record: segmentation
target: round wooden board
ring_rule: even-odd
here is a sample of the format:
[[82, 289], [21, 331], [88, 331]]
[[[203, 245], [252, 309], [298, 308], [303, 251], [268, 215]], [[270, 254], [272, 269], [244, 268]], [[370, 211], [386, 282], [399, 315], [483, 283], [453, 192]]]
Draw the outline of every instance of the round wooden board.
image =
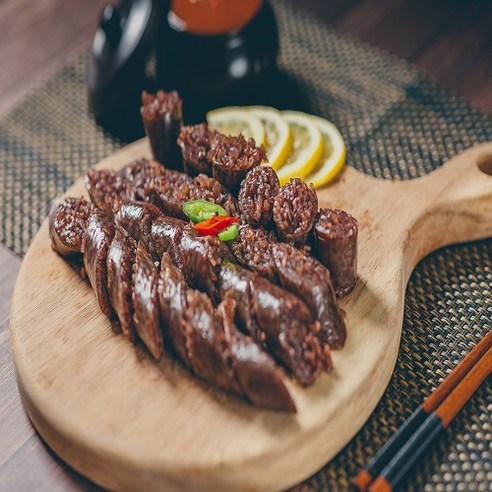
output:
[[[317, 471], [347, 443], [368, 418], [386, 388], [396, 360], [402, 324], [404, 293], [407, 280], [418, 260], [433, 249], [448, 243], [488, 237], [492, 234], [492, 179], [485, 173], [492, 151], [490, 143], [467, 151], [431, 175], [409, 182], [378, 181], [347, 168], [335, 183], [319, 192], [320, 206], [344, 207], [360, 218], [359, 264], [360, 280], [354, 292], [343, 303], [349, 335], [344, 349], [333, 353], [334, 372], [321, 376], [314, 386], [305, 390], [291, 384], [299, 412], [293, 416], [260, 410], [197, 381], [167, 355], [156, 364], [144, 349], [128, 344], [100, 311], [88, 282], [81, 280], [77, 271], [51, 250], [46, 220], [38, 232], [24, 260], [15, 289], [12, 306], [11, 339], [18, 383], [26, 410], [39, 433], [62, 459], [97, 483], [112, 489], [139, 490], [281, 490], [302, 480]], [[148, 143], [142, 139], [104, 160], [99, 166], [117, 169], [136, 158], [149, 155]], [[67, 195], [78, 196], [85, 194], [82, 180], [78, 180]]]

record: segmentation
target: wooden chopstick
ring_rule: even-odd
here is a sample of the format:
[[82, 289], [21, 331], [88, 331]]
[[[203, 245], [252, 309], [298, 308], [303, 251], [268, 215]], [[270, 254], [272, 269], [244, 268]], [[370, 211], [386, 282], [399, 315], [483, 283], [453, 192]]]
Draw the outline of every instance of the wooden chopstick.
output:
[[398, 452], [406, 443], [411, 441], [416, 431], [450, 394], [492, 346], [492, 329], [482, 339], [442, 382], [424, 401], [380, 449], [364, 469], [359, 472], [352, 480], [353, 485], [362, 492], [368, 491], [371, 484]]

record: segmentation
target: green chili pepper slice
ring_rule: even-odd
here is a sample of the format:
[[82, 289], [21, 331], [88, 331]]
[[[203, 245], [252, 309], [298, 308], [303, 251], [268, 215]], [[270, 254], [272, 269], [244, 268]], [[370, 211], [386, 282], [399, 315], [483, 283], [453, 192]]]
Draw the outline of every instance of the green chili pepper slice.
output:
[[234, 239], [237, 237], [239, 228], [237, 224], [232, 224], [224, 230], [218, 234], [219, 239], [222, 241], [229, 241]]
[[210, 219], [217, 216], [226, 216], [227, 212], [224, 208], [217, 204], [212, 203], [204, 200], [191, 200], [193, 201], [188, 201], [183, 204], [183, 211], [185, 214], [192, 222], [197, 223]]

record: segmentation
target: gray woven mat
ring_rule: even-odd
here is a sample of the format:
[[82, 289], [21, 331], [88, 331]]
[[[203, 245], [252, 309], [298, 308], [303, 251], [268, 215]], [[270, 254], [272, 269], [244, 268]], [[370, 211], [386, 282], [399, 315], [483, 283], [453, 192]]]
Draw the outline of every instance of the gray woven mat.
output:
[[[431, 171], [453, 156], [476, 143], [492, 140], [492, 120], [428, 80], [404, 62], [347, 38], [295, 10], [294, 2], [274, 1], [281, 32], [281, 67], [302, 89], [304, 109], [328, 118], [338, 125], [347, 143], [349, 164], [365, 172], [383, 178], [409, 179]], [[348, 479], [365, 463], [422, 400], [491, 327], [492, 311], [492, 240], [444, 249], [428, 257], [417, 267], [408, 286], [402, 342], [395, 373], [383, 398], [364, 428], [336, 458], [308, 482], [315, 490], [346, 490], [349, 485]], [[86, 55], [76, 57], [0, 124], [0, 241], [22, 256], [48, 210], [50, 199], [64, 190], [87, 168], [123, 145], [98, 128], [87, 114], [85, 84]], [[492, 386], [489, 381], [478, 392], [405, 485], [405, 490], [492, 491]]]

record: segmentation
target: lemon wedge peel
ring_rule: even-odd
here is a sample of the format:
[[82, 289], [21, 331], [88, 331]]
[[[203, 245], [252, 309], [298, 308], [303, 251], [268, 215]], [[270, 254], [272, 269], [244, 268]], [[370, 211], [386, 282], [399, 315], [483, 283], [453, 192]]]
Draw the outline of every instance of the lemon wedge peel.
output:
[[293, 143], [292, 150], [286, 162], [279, 168], [277, 172], [281, 185], [285, 184], [292, 178], [304, 178], [309, 175], [319, 161], [323, 151], [323, 140], [320, 132], [316, 124], [309, 116], [304, 113], [296, 111], [282, 111], [281, 114], [289, 125], [293, 136]]
[[236, 106], [230, 106], [216, 109], [209, 111], [206, 115], [207, 122], [210, 127], [226, 135], [238, 136], [241, 132], [245, 138], [253, 138], [258, 145], [266, 143], [264, 127], [259, 118], [256, 117], [244, 107]]
[[289, 125], [282, 116], [280, 111], [274, 108], [265, 106], [250, 106], [245, 108], [261, 121], [265, 130], [265, 146], [269, 162], [267, 163], [275, 170], [279, 169], [286, 161], [292, 149], [292, 134]]
[[[318, 128], [321, 133], [324, 144], [324, 151], [319, 163], [315, 167], [313, 172], [305, 178], [305, 182], [313, 184], [315, 188], [320, 188], [335, 178], [345, 165], [346, 153], [346, 147], [342, 136], [336, 126], [327, 120], [316, 116], [310, 116]], [[329, 147], [331, 150], [328, 155], [325, 155]]]

